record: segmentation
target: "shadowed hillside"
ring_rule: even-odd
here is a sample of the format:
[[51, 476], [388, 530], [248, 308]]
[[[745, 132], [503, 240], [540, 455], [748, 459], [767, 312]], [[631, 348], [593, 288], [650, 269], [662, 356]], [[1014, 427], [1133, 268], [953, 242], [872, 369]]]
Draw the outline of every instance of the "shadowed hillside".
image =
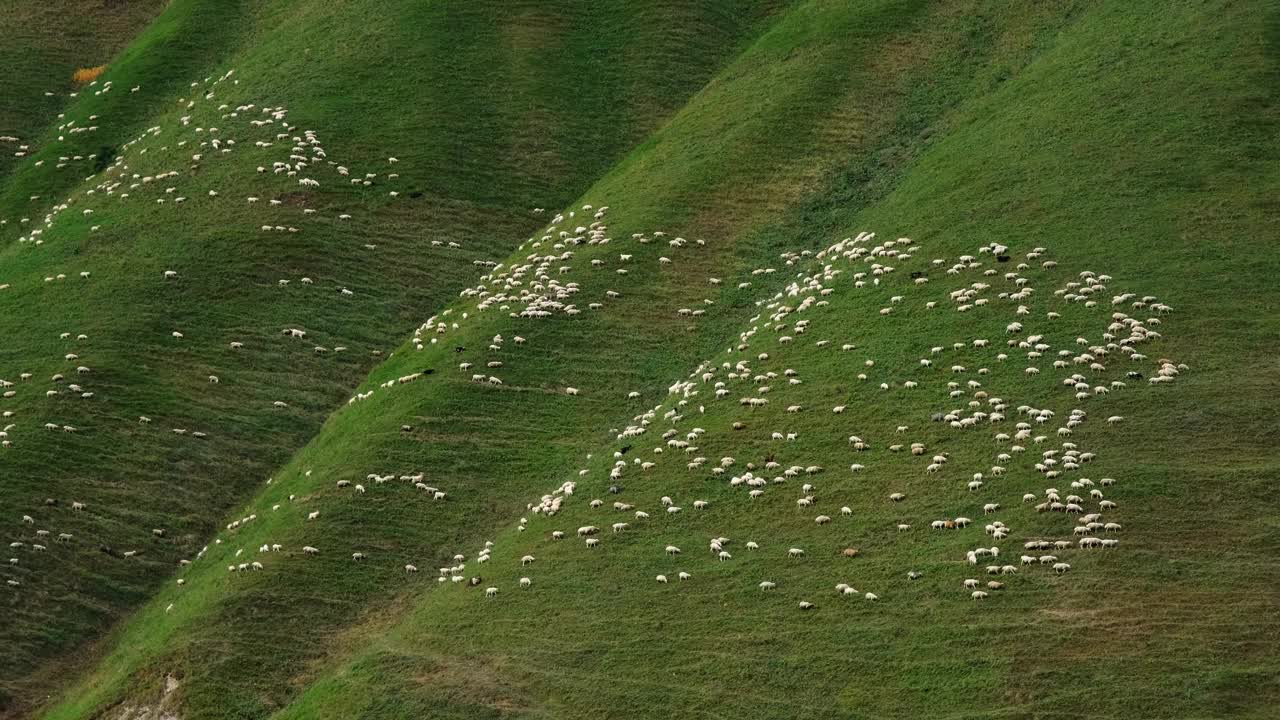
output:
[[105, 2], [101, 0], [56, 0], [39, 3], [10, 3], [0, 11], [0, 36], [5, 42], [6, 73], [0, 79], [0, 97], [7, 99], [0, 106], [0, 136], [10, 139], [0, 142], [0, 181], [5, 180], [10, 171], [23, 165], [25, 156], [34, 151], [36, 135], [52, 122], [68, 101], [68, 94], [81, 91], [73, 79], [75, 71], [105, 64], [159, 13], [163, 6], [160, 0], [132, 0], [128, 2]]

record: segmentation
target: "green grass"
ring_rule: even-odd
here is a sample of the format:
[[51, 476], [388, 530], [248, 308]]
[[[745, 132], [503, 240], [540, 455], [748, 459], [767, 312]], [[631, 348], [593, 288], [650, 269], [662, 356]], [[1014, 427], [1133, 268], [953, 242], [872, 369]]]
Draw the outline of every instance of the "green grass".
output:
[[[547, 12], [552, 34], [530, 22], [537, 42], [512, 43], [500, 63], [472, 63], [446, 71], [463, 39], [478, 51], [491, 46], [495, 32], [524, 33], [497, 5], [455, 9], [411, 3], [339, 8], [296, 2], [258, 6], [176, 1], [102, 77], [116, 86], [108, 95], [79, 97], [66, 116], [101, 128], [57, 143], [55, 128], [1, 192], [15, 219], [5, 230], [3, 331], [10, 340], [0, 354], [0, 376], [33, 375], [4, 406], [17, 418], [6, 461], [5, 507], [40, 518], [40, 528], [76, 534], [79, 542], [11, 570], [28, 594], [9, 593], [5, 650], [0, 656], [3, 706], [21, 708], [73, 663], [93, 657], [78, 650], [156, 590], [174, 563], [202, 547], [228, 508], [240, 502], [310, 437], [384, 353], [422, 319], [422, 309], [442, 305], [476, 275], [473, 261], [502, 256], [535, 224], [530, 207], [563, 205], [705, 82], [717, 63], [768, 9], [673, 10], [694, 37], [663, 37], [642, 12], [600, 11], [573, 2]], [[257, 148], [277, 131], [223, 116], [221, 103], [286, 105], [290, 121], [318, 132], [330, 159], [360, 172], [389, 173], [385, 157], [398, 154], [398, 181], [358, 190], [322, 165], [320, 191], [300, 195], [294, 180], [253, 171], [288, 155], [288, 145]], [[135, 189], [127, 200], [86, 192], [116, 170], [84, 182], [87, 160], [57, 168], [58, 157], [96, 153], [102, 145], [123, 153], [132, 175], [184, 170], [170, 183], [187, 204], [155, 204], [161, 190]], [[94, 371], [80, 382], [95, 398], [45, 397], [49, 377], [84, 363]], [[213, 127], [240, 143], [231, 156], [208, 151], [198, 170], [189, 169], [189, 150]], [[72, 201], [34, 248], [18, 216], [38, 218], [65, 196]], [[377, 35], [384, 45], [359, 42], [308, 57], [306, 45], [329, 48], [336, 34], [355, 27]], [[453, 30], [450, 44], [424, 48], [413, 41], [422, 25]], [[535, 72], [550, 55], [576, 82], [548, 84]], [[281, 327], [307, 327], [308, 342], [285, 342]], [[403, 62], [405, 74], [381, 72], [373, 85], [361, 73]], [[570, 128], [592, 140], [538, 132], [538, 125]], [[299, 234], [260, 232], [263, 222], [299, 226]], [[50, 420], [80, 428], [75, 436], [41, 430]], [[392, 22], [408, 5], [425, 16], [403, 26]], [[313, 354], [312, 345], [349, 347], [346, 355]], [[170, 427], [206, 432], [204, 441], [172, 435]], [[215, 100], [202, 100], [188, 84], [215, 88]], [[125, 149], [124, 145], [155, 125], [163, 131]], [[120, 562], [119, 552], [144, 549], [139, 562]], [[90, 336], [79, 344], [58, 339], [63, 331]], [[13, 539], [31, 540], [31, 527], [13, 527]], [[69, 514], [71, 500], [88, 503], [88, 513]], [[491, 106], [462, 107], [461, 100], [486, 98]], [[238, 84], [210, 82], [231, 69]], [[161, 279], [167, 268], [181, 272], [179, 282]], [[291, 201], [273, 209], [266, 200], [279, 195]], [[273, 410], [274, 400], [289, 400], [288, 411]], [[246, 344], [244, 353], [229, 350], [232, 339]], [[165, 528], [165, 540], [151, 538], [151, 528]]]
[[[184, 717], [1264, 717], [1277, 697], [1273, 352], [1276, 263], [1265, 244], [1276, 210], [1276, 18], [1247, 3], [1177, 4], [1157, 16], [1112, 4], [799, 3], [747, 38], [693, 96], [627, 155], [623, 138], [608, 161], [591, 154], [563, 161], [596, 169], [591, 188], [566, 181], [557, 204], [519, 197], [539, 181], [476, 171], [471, 154], [431, 134], [407, 162], [403, 187], [423, 187], [429, 198], [461, 188], [490, 204], [513, 200], [505, 226], [488, 217], [455, 231], [472, 257], [501, 257], [532, 230], [519, 208], [610, 204], [608, 246], [580, 247], [571, 262], [579, 306], [601, 298], [605, 308], [573, 318], [518, 320], [454, 300], [459, 327], [419, 352], [403, 344], [382, 365], [354, 357], [346, 374], [274, 336], [282, 324], [299, 324], [314, 302], [298, 284], [274, 288], [281, 258], [297, 257], [296, 273], [371, 289], [388, 277], [443, 276], [446, 290], [326, 311], [323, 344], [388, 348], [481, 272], [418, 258], [422, 228], [449, 221], [396, 203], [377, 210], [375, 231], [403, 246], [385, 265], [340, 249], [362, 241], [329, 227], [320, 260], [310, 230], [278, 248], [222, 237], [214, 223], [266, 221], [212, 206], [187, 223], [208, 248], [205, 265], [245, 253], [224, 281], [200, 280], [191, 246], [133, 243], [128, 262], [149, 251], [151, 276], [175, 262], [213, 304], [174, 303], [158, 279], [128, 295], [157, 316], [131, 315], [119, 338], [113, 391], [139, 395], [119, 410], [140, 413], [149, 403], [210, 403], [210, 416], [241, 413], [204, 463], [237, 453], [236, 487], [191, 498], [191, 551], [207, 539], [212, 517], [252, 492], [222, 523], [256, 513], [179, 577], [155, 591], [160, 568], [138, 573], [138, 597], [152, 597], [102, 643], [102, 657], [44, 716], [91, 717], [116, 703], [173, 709]], [[1091, 419], [1071, 437], [1099, 459], [1079, 473], [1117, 477], [1121, 548], [1065, 552], [1073, 570], [1056, 578], [1043, 567], [1006, 578], [1008, 589], [972, 603], [963, 551], [987, 541], [980, 503], [1000, 500], [1004, 557], [1029, 537], [1061, 536], [1070, 522], [1020, 507], [1020, 494], [1049, 485], [1020, 457], [982, 493], [967, 493], [963, 481], [994, 462], [987, 429], [980, 440], [928, 421], [954, 401], [944, 382], [975, 378], [1012, 404], [1075, 406], [1044, 358], [1039, 380], [1017, 350], [948, 352], [928, 371], [916, 361], [934, 344], [1006, 336], [1003, 300], [961, 316], [945, 294], [964, 281], [932, 269], [917, 289], [906, 273], [996, 240], [1020, 257], [1037, 245], [1061, 265], [1026, 272], [1036, 315], [1063, 314], [1046, 332], [1055, 350], [1098, 335], [1114, 290], [1151, 294], [1174, 306], [1148, 356], [1188, 364], [1172, 386], [1144, 383], [1083, 403]], [[670, 405], [665, 389], [701, 362], [771, 355], [754, 372], [796, 367], [804, 383], [747, 412], [735, 402], [756, 383], [736, 381], [726, 401], [703, 387], [678, 428], [707, 430], [697, 455], [760, 463], [770, 455], [827, 469], [815, 478], [820, 507], [798, 511], [801, 478], [752, 502], [679, 454], [651, 455]], [[847, 269], [812, 328], [781, 346], [760, 322], [756, 300], [781, 289], [812, 260], [786, 266], [778, 253], [819, 249], [866, 228], [882, 239], [907, 236], [923, 247], [880, 287], [854, 291]], [[163, 336], [175, 311], [219, 346], [232, 327], [271, 351], [254, 373], [272, 370], [230, 401], [188, 366], [155, 376], [178, 357], [197, 363], [205, 354], [153, 349], [149, 368], [123, 338]], [[482, 116], [479, 168], [497, 168], [531, 124], [504, 123], [482, 107], [356, 124], [345, 98], [330, 118], [337, 139], [405, 159], [404, 132], [441, 121], [446, 127]], [[653, 513], [648, 525], [615, 537], [606, 490], [612, 453], [627, 445], [659, 462], [650, 473], [629, 469], [619, 497]], [[111, 442], [119, 468], [190, 461], [135, 427]], [[367, 474], [422, 472], [451, 496], [441, 504], [399, 481], [357, 496], [333, 483]], [[1115, 276], [1097, 309], [1063, 304], [1051, 294], [1067, 277], [1086, 269]], [[491, 563], [467, 565], [501, 592], [436, 584], [434, 568], [496, 542]], [[248, 36], [242, 51], [270, 67], [305, 55], [307, 39]], [[473, 27], [473, 61], [505, 46], [489, 23], [430, 7], [441, 28]], [[82, 469], [101, 449], [58, 461], [68, 441], [38, 434], [30, 468]], [[259, 21], [336, 32], [347, 25], [305, 3]], [[326, 383], [291, 431], [275, 412], [245, 410]], [[528, 516], [524, 504], [590, 468], [556, 518]], [[939, 476], [884, 446], [906, 435], [953, 459]], [[150, 522], [141, 470], [90, 506], [129, 502]], [[425, 86], [462, 104], [496, 102], [447, 71]], [[360, 391], [429, 367], [434, 373], [328, 413], [369, 370]], [[525, 74], [530, 95], [590, 93], [527, 70], [553, 61], [528, 55]], [[263, 543], [282, 542], [263, 572], [228, 574], [223, 567]], [[548, 20], [511, 12], [513, 48], [547, 36]], [[371, 191], [326, 193], [325, 213], [385, 203]], [[455, 366], [502, 361], [503, 387], [477, 385]], [[707, 245], [673, 248], [627, 241], [632, 233], [665, 230]], [[653, 428], [639, 440], [613, 438], [635, 415], [662, 402]], [[927, 531], [928, 520], [965, 514], [980, 521], [966, 532]], [[605, 528], [602, 548], [588, 552], [571, 534], [587, 522]], [[128, 220], [156, 236], [175, 223], [158, 209]], [[638, 106], [667, 95], [596, 79]], [[831, 593], [836, 581], [881, 594], [877, 605]], [[66, 307], [96, 308], [100, 271]], [[706, 538], [728, 534], [734, 561], [706, 554]], [[40, 292], [49, 265], [15, 253]], [[59, 353], [52, 320], [25, 331]], [[1149, 365], [1108, 360], [1107, 380]], [[908, 298], [889, 319], [875, 312], [895, 293]], [[667, 517], [656, 504], [667, 493], [687, 508]], [[51, 301], [28, 289], [26, 318]], [[881, 391], [877, 384], [918, 378], [921, 387]], [[615, 275], [618, 252], [633, 252], [628, 276]], [[800, 432], [794, 444], [768, 440], [772, 429]], [[847, 436], [859, 434], [876, 447], [850, 452]], [[779, 549], [800, 544], [810, 555], [800, 563]], [[727, 350], [760, 324], [748, 350]], [[953, 363], [992, 371], [950, 376]], [[834, 555], [847, 544], [864, 553], [856, 561]], [[256, 277], [257, 288], [232, 288], [231, 278]], [[779, 590], [763, 595], [754, 583], [769, 577]]]
[[24, 143], [36, 149], [32, 141], [52, 121], [67, 102], [69, 93], [81, 91], [71, 79], [77, 69], [105, 64], [160, 12], [161, 0], [132, 0], [128, 2], [104, 2], [100, 0], [56, 0], [52, 2], [10, 4], [0, 11], [0, 35], [5, 41], [4, 55], [8, 64], [6, 73], [0, 79], [0, 97], [7, 99], [0, 108], [0, 135], [20, 138], [17, 143], [0, 143], [0, 182], [24, 162], [14, 155]]

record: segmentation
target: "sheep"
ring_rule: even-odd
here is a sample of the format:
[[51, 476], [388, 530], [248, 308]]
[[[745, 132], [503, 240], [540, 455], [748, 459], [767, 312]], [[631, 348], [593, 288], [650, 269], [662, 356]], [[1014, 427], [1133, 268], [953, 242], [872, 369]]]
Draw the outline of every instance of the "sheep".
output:
[[498, 592], [498, 587], [487, 587], [485, 591], [486, 598], [493, 598], [497, 596]]
[[788, 550], [788, 557], [793, 559], [797, 559], [803, 556], [805, 553], [803, 549], [793, 547]]
[[776, 583], [771, 581], [763, 581], [758, 584], [759, 589], [763, 591], [774, 589], [777, 587]]
[[660, 574], [656, 576], [656, 582], [663, 584], [667, 584], [668, 580], [665, 575]]

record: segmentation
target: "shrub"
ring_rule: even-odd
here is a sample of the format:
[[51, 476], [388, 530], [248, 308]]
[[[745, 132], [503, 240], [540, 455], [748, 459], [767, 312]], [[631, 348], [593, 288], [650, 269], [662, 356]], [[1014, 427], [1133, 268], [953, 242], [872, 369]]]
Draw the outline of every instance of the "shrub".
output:
[[73, 81], [79, 84], [87, 84], [94, 81], [104, 73], [107, 68], [107, 65], [98, 65], [100, 66], [85, 68], [80, 68], [73, 73]]

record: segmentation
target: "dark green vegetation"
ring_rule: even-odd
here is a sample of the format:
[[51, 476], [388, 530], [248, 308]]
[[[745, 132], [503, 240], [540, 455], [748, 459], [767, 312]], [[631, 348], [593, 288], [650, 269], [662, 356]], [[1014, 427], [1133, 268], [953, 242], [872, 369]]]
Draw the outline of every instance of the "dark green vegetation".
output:
[[[344, 10], [307, 2], [244, 7], [223, 3], [177, 2], [146, 30], [101, 79], [115, 87], [104, 96], [80, 95], [66, 113], [83, 125], [95, 114], [98, 132], [38, 138], [38, 151], [3, 191], [4, 251], [3, 379], [33, 376], [4, 407], [15, 414], [2, 504], [14, 514], [40, 515], [40, 527], [75, 534], [81, 541], [60, 551], [56, 573], [32, 561], [15, 570], [31, 596], [9, 595], [11, 639], [0, 657], [0, 686], [6, 694], [48, 671], [155, 589], [173, 564], [203, 547], [225, 510], [277, 469], [367, 373], [422, 317], [423, 309], [441, 305], [477, 274], [472, 260], [504, 255], [536, 222], [528, 213], [536, 204], [557, 207], [572, 199], [694, 92], [760, 15], [670, 11], [687, 29], [675, 36], [630, 10], [596, 16], [584, 6], [559, 18], [530, 13], [499, 28], [493, 20], [507, 9], [409, 5], [424, 16], [401, 28], [397, 9]], [[294, 179], [253, 172], [289, 155], [288, 139], [269, 149], [253, 146], [281, 129], [224, 117], [221, 103], [288, 107], [291, 121], [317, 132], [331, 158], [358, 173], [400, 171], [399, 180], [351, 190], [331, 167], [318, 172], [323, 192], [304, 196]], [[127, 201], [85, 195], [88, 157], [104, 146], [123, 151], [133, 174], [181, 171], [174, 194], [139, 187]], [[359, 62], [334, 50], [308, 55], [307, 44], [328, 46], [338, 28], [378, 35], [386, 46], [350, 40]], [[430, 26], [443, 42], [454, 24], [483, 29], [461, 47], [417, 48], [417, 31]], [[37, 248], [15, 241], [65, 196], [73, 200]], [[232, 155], [204, 149], [204, 162], [191, 162], [205, 127], [241, 141]], [[84, 401], [47, 380], [59, 372], [96, 395]], [[551, 60], [571, 82], [549, 83], [534, 70]], [[40, 428], [51, 421], [76, 427], [75, 444]], [[201, 100], [210, 79], [234, 69], [239, 73], [216, 88], [216, 99]], [[144, 550], [135, 563], [105, 555], [99, 545], [114, 551]], [[307, 328], [308, 341], [289, 341], [279, 334], [286, 326]], [[156, 125], [163, 132], [126, 151], [123, 145]], [[503, 47], [502, 62], [480, 62], [464, 53], [486, 53]], [[298, 234], [260, 232], [266, 222], [300, 227]], [[345, 93], [324, 84], [340, 78], [363, 89]], [[203, 441], [170, 433], [171, 427], [207, 433]], [[315, 346], [350, 348], [342, 355], [312, 353]], [[89, 513], [69, 515], [72, 500], [88, 504]], [[349, 73], [380, 72], [377, 85]], [[392, 62], [404, 62], [404, 73], [384, 71]], [[82, 363], [93, 370], [85, 379], [73, 372]], [[166, 283], [162, 272], [173, 269], [180, 279]], [[58, 168], [60, 157], [87, 157]], [[46, 497], [59, 500], [59, 509], [43, 508]], [[313, 73], [319, 88], [299, 83]], [[309, 220], [302, 205], [320, 211]]]
[[0, 79], [0, 136], [17, 137], [18, 142], [0, 142], [0, 182], [25, 161], [15, 155], [23, 144], [34, 145], [35, 136], [45, 129], [66, 104], [68, 92], [76, 92], [71, 76], [77, 69], [105, 64], [140, 30], [155, 18], [163, 6], [162, 0], [128, 0], [124, 2], [105, 0], [50, 0], [45, 2], [7, 3], [0, 11], [0, 36], [3, 40], [6, 71]]
[[[244, 195], [295, 197], [294, 179], [253, 173], [289, 149], [242, 147], [178, 178], [189, 205], [89, 201], [80, 174], [26, 168], [3, 187], [3, 218], [38, 193], [41, 216], [65, 195], [77, 198], [37, 247], [5, 239], [1, 378], [35, 375], [4, 407], [16, 413], [1, 499], [12, 539], [32, 540], [21, 513], [79, 540], [13, 567], [1, 670], [11, 714], [77, 718], [158, 705], [186, 717], [648, 716], [819, 717], [947, 716], [1262, 717], [1277, 703], [1276, 503], [1275, 253], [1277, 24], [1257, 3], [1187, 3], [1148, 9], [1095, 3], [973, 2], [674, 4], [608, 14], [591, 3], [467, 6], [409, 3], [342, 11], [317, 3], [242, 4], [208, 23], [209, 3], [177, 2], [133, 46], [170, 31], [173, 62], [119, 62], [100, 133], [80, 148], [117, 147], [155, 124], [173, 129], [158, 146], [213, 125], [256, 139], [216, 110], [221, 102], [287, 106], [289, 122], [317, 132], [331, 161], [399, 179], [346, 187], [328, 170], [301, 207], [242, 204]], [[1090, 475], [1115, 477], [1122, 546], [1103, 555], [1071, 550], [1072, 572], [1023, 571], [985, 603], [968, 600], [964, 551], [989, 540], [979, 528], [930, 534], [927, 522], [1005, 504], [1009, 554], [1056, 525], [1017, 503], [1048, 484], [1023, 462], [979, 495], [963, 489], [968, 474], [991, 464], [995, 446], [929, 422], [929, 414], [963, 404], [945, 397], [946, 366], [985, 362], [973, 349], [919, 369], [929, 347], [981, 337], [1003, 344], [1010, 308], [924, 314], [919, 305], [961, 285], [935, 269], [923, 291], [901, 276], [870, 293], [852, 293], [849, 268], [811, 330], [789, 347], [764, 327], [747, 350], [726, 355], [765, 299], [814, 265], [784, 266], [780, 251], [816, 251], [864, 229], [921, 243], [914, 265], [1004, 242], [1019, 256], [1042, 245], [1062, 276], [1033, 268], [1037, 317], [1067, 277], [1086, 269], [1114, 276], [1114, 291], [1156, 296], [1173, 306], [1150, 353], [1191, 367], [1170, 386], [1134, 386], [1084, 403], [1091, 417], [1071, 438], [1100, 457]], [[751, 359], [754, 373], [796, 366], [805, 383], [756, 412], [700, 389], [705, 416], [678, 425], [705, 427], [707, 461], [820, 463], [818, 509], [797, 511], [791, 485], [753, 501], [675, 453], [653, 456], [671, 402], [665, 390], [704, 360]], [[609, 246], [578, 247], [554, 279], [582, 283], [578, 306], [601, 299], [603, 310], [527, 321], [455, 296], [484, 272], [472, 259], [524, 263], [539, 224], [528, 208], [579, 207], [607, 205]], [[1073, 407], [1045, 358], [1036, 381], [1017, 350], [988, 380], [993, 395]], [[952, 454], [953, 472], [927, 477], [917, 459], [887, 454], [898, 424], [914, 428], [905, 438]], [[496, 542], [480, 588], [435, 583], [435, 568]], [[562, 516], [515, 529], [526, 505], [590, 467]], [[621, 496], [606, 493], [612, 453], [628, 443], [659, 463], [648, 474], [628, 469]], [[420, 352], [401, 340], [414, 326], [450, 307], [460, 326]], [[176, 107], [189, 82], [235, 70], [239, 82], [189, 111]], [[89, 364], [91, 399], [44, 395], [49, 375]], [[616, 498], [652, 512], [652, 525], [612, 537]], [[402, 481], [374, 487], [366, 473], [418, 473], [450, 495], [441, 503]], [[624, 444], [614, 435], [655, 403], [665, 403], [648, 434]], [[253, 515], [187, 570], [170, 572], [228, 522]], [[349, 395], [427, 368], [434, 372], [342, 408]], [[1097, 330], [1073, 306], [1050, 343]], [[733, 561], [720, 564], [704, 547], [712, 535], [734, 537]], [[572, 530], [589, 522], [605, 529], [601, 548], [587, 552]], [[129, 609], [141, 606], [75, 662], [69, 656]], [[834, 596], [839, 581], [882, 596], [878, 604]], [[800, 346], [826, 338], [861, 351], [810, 353]], [[140, 155], [135, 172], [164, 172], [175, 162]], [[263, 572], [226, 573], [225, 565], [260, 558]], [[874, 443], [865, 460], [848, 449], [850, 433]], [[906, 298], [890, 321], [877, 313], [894, 293]], [[659, 495], [685, 503], [685, 513], [666, 518]], [[662, 229], [670, 235], [643, 246], [625, 238]], [[616, 275], [618, 252], [635, 252], [628, 276]], [[298, 225], [298, 234], [258, 232], [263, 223]], [[771, 430], [799, 431], [796, 444], [767, 440]], [[468, 381], [479, 371], [502, 376], [502, 387]], [[334, 487], [338, 479], [370, 485], [365, 495]], [[306, 327], [306, 341], [281, 338], [281, 327]], [[49, 434], [39, 426], [55, 420], [81, 432]], [[798, 544], [810, 557], [792, 564], [781, 550]], [[172, 426], [209, 432], [204, 440], [170, 434]], [[832, 555], [847, 544], [865, 551], [854, 561]], [[127, 561], [96, 549], [145, 549]], [[912, 377], [919, 391], [877, 389]], [[685, 549], [678, 564], [661, 552], [667, 542]], [[707, 241], [672, 249], [671, 236]], [[67, 666], [84, 675], [57, 687]], [[86, 97], [72, 111], [100, 112]]]

